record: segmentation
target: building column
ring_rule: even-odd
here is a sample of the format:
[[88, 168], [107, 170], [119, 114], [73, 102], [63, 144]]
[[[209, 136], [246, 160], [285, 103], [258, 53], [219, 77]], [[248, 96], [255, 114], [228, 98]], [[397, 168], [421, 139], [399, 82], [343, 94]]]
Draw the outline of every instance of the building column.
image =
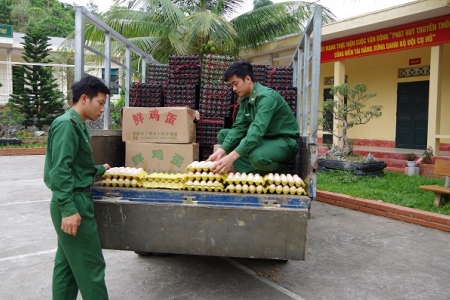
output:
[[[345, 83], [345, 65], [344, 61], [336, 61], [334, 64], [334, 85], [335, 87]], [[338, 135], [338, 136], [342, 136], [342, 127], [338, 126], [342, 126], [341, 122], [335, 119], [334, 118], [333, 123], [334, 133]], [[333, 135], [333, 145], [337, 145], [340, 147], [344, 146], [343, 145], [343, 140]], [[336, 95], [335, 97], [335, 101], [337, 99]]]
[[433, 147], [434, 153], [435, 155], [439, 155], [440, 138], [441, 114], [441, 76], [442, 70], [441, 65], [442, 61], [443, 45], [438, 45], [431, 47], [430, 74], [429, 89], [428, 131], [427, 132], [427, 145]]
[[10, 96], [13, 92], [13, 83], [12, 64], [12, 54], [11, 56], [12, 49], [7, 49], [7, 60], [6, 79], [7, 93], [8, 97], [6, 102], [10, 101], [9, 100], [9, 94]]

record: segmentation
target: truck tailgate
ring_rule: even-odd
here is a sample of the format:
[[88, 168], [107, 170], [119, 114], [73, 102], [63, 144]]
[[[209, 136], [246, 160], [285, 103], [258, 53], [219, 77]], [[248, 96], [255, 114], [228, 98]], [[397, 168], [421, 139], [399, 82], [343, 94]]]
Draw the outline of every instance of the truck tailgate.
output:
[[299, 196], [264, 194], [240, 194], [136, 188], [104, 187], [97, 183], [92, 188], [97, 224], [102, 247], [106, 249], [128, 250], [140, 252], [155, 252], [198, 255], [289, 260], [305, 260], [306, 232], [310, 197]]

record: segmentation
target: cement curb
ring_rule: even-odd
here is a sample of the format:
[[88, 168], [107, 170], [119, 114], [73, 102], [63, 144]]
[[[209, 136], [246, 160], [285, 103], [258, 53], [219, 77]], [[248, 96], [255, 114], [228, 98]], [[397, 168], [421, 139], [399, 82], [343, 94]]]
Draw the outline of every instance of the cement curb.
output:
[[450, 232], [450, 216], [420, 210], [374, 200], [370, 200], [342, 194], [324, 191], [317, 191], [316, 196], [317, 201], [361, 211], [394, 219], [440, 230]]
[[4, 148], [0, 149], [0, 156], [11, 156], [30, 155], [45, 155], [46, 153], [46, 148], [42, 147], [38, 147], [34, 148]]

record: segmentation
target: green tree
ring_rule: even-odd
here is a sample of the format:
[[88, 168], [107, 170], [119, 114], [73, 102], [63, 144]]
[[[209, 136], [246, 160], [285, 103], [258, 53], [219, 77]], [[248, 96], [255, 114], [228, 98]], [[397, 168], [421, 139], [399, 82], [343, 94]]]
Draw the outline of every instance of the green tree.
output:
[[74, 30], [74, 23], [75, 15], [73, 6], [69, 4], [61, 3], [56, 0], [0, 0], [0, 17], [1, 23], [6, 23], [14, 26], [14, 32], [26, 32], [39, 26], [47, 36], [66, 37]]
[[253, 8], [254, 10], [265, 6], [273, 4], [273, 2], [269, 0], [254, 0], [253, 3]]
[[[216, 45], [215, 53], [237, 55], [241, 49], [257, 49], [279, 37], [302, 32], [303, 27], [316, 6], [308, 2], [298, 1], [278, 3], [265, 6], [229, 20], [233, 16], [238, 14], [245, 0], [147, 0], [123, 1], [117, 0], [115, 6], [108, 12], [103, 15], [105, 22], [114, 29], [129, 39], [160, 62], [167, 62], [169, 54], [201, 54], [201, 46], [211, 41]], [[88, 23], [85, 36], [93, 45], [100, 45], [104, 40], [104, 34]], [[334, 17], [330, 10], [324, 9], [323, 21], [329, 23]], [[113, 45], [116, 54], [122, 53], [123, 49]], [[129, 4], [124, 7], [119, 7], [119, 4]]]
[[47, 58], [49, 55], [49, 39], [40, 29], [36, 29], [24, 35], [24, 53], [21, 57], [28, 63], [36, 63], [33, 65], [22, 65], [14, 75], [19, 83], [23, 84], [23, 88], [19, 94], [11, 94], [9, 102], [15, 105], [24, 116], [24, 119], [21, 124], [26, 127], [35, 126], [40, 130], [46, 125], [50, 125], [54, 118], [63, 112], [63, 93], [58, 90], [58, 86], [52, 72], [52, 68], [35, 64], [43, 64], [52, 62]]
[[3, 24], [13, 25], [13, 22], [11, 18], [12, 4], [13, 1], [11, 0], [0, 0], [0, 23]]

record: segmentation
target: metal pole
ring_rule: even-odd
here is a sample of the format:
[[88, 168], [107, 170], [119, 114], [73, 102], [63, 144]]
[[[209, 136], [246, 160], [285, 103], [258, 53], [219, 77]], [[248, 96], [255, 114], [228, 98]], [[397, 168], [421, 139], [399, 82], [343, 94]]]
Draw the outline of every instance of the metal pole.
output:
[[[105, 65], [104, 70], [105, 68], [104, 75], [105, 85], [110, 88], [111, 88], [111, 36], [109, 32], [105, 32]], [[108, 95], [105, 107], [105, 109], [103, 117], [104, 121], [103, 123], [103, 127], [104, 131], [109, 129], [110, 121], [110, 103], [111, 95]]]
[[142, 73], [141, 78], [141, 82], [144, 83], [146, 82], [147, 71], [146, 73], [147, 68], [146, 66], [147, 64], [147, 62], [145, 58], [146, 57], [141, 57], [142, 61], [141, 62], [141, 75]]
[[129, 91], [131, 83], [131, 54], [130, 47], [126, 46], [125, 59], [126, 57], [126, 64], [125, 91], [125, 106], [128, 107], [130, 102], [130, 98]]
[[75, 57], [75, 61], [74, 80], [79, 81], [83, 77], [84, 71], [84, 15], [83, 17], [84, 11], [84, 7], [77, 6], [75, 16], [75, 38], [74, 45]]
[[303, 83], [302, 88], [303, 86], [302, 97], [303, 95], [302, 112], [302, 136], [308, 136], [308, 127], [309, 103], [309, 80], [310, 46], [310, 39], [308, 34], [304, 40], [303, 66], [303, 74], [302, 79]]

